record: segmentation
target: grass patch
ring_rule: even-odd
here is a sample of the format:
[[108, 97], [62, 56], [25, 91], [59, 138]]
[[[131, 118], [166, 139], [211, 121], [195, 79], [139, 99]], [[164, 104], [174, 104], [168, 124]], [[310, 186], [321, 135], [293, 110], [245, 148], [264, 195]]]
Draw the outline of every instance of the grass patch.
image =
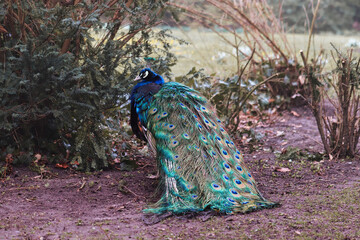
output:
[[[172, 29], [172, 31], [175, 36], [185, 40], [191, 44], [187, 45], [181, 45], [174, 42], [172, 50], [178, 58], [178, 64], [172, 67], [172, 71], [175, 76], [183, 75], [189, 71], [192, 67], [203, 68], [207, 74], [215, 73], [221, 77], [225, 77], [232, 76], [237, 70], [237, 66], [233, 48], [223, 40], [215, 33], [201, 29], [192, 29], [187, 31], [183, 31], [179, 29]], [[353, 39], [357, 39], [360, 41], [359, 37], [355, 36], [325, 35], [315, 35], [314, 40], [314, 44], [310, 50], [310, 57], [313, 57], [314, 49], [318, 52], [323, 48], [327, 54], [332, 49], [330, 42], [340, 49], [345, 49], [348, 43]], [[291, 45], [297, 54], [302, 49], [306, 49], [307, 46], [308, 34], [288, 34], [288, 38]], [[224, 32], [225, 37], [233, 41], [233, 34]], [[326, 71], [332, 69], [330, 61], [325, 67]], [[322, 59], [322, 61], [326, 61], [326, 59]], [[297, 56], [299, 59], [300, 55]]]

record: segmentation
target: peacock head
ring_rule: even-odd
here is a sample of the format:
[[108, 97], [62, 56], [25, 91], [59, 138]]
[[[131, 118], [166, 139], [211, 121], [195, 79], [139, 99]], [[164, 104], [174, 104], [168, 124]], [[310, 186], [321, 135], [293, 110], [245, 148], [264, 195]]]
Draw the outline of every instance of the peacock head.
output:
[[159, 75], [154, 72], [149, 68], [144, 68], [146, 69], [141, 70], [139, 74], [135, 79], [135, 81], [136, 81], [140, 80], [141, 82], [140, 83], [141, 85], [149, 83], [154, 83], [162, 85], [164, 83], [164, 79]]
[[140, 80], [150, 81], [156, 77], [158, 75], [149, 68], [144, 68], [146, 69], [142, 69], [139, 74], [135, 79], [135, 81]]

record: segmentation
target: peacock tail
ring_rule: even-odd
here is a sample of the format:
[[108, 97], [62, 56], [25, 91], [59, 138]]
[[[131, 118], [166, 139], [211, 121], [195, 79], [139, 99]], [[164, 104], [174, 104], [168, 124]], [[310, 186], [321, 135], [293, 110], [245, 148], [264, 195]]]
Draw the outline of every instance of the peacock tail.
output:
[[178, 83], [170, 82], [161, 84], [161, 88], [155, 93], [149, 94], [146, 102], [144, 96], [135, 104], [139, 119], [156, 151], [161, 180], [160, 184], [163, 194], [160, 200], [150, 208], [143, 211], [154, 213], [162, 213], [167, 211], [175, 213], [202, 211], [208, 208], [227, 213], [241, 212], [243, 213], [263, 208], [270, 208], [279, 204], [267, 200], [263, 197], [257, 188], [253, 177], [244, 164], [243, 157], [226, 131], [210, 104], [197, 91]]

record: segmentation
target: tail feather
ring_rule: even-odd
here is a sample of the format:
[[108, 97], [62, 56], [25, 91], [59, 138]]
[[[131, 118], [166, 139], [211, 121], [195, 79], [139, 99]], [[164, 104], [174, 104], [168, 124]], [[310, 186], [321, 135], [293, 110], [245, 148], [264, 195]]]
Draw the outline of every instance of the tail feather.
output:
[[147, 116], [147, 127], [155, 139], [158, 164], [162, 177], [162, 185], [165, 191], [162, 197], [152, 208], [144, 210], [147, 212], [160, 213], [167, 211], [178, 213], [190, 211], [201, 211], [208, 208], [227, 213], [238, 212], [249, 212], [257, 209], [274, 207], [278, 204], [265, 200], [257, 189], [255, 181], [244, 164], [243, 158], [213, 110], [204, 97], [200, 96], [196, 91], [178, 83], [166, 83], [158, 93], [154, 95]]

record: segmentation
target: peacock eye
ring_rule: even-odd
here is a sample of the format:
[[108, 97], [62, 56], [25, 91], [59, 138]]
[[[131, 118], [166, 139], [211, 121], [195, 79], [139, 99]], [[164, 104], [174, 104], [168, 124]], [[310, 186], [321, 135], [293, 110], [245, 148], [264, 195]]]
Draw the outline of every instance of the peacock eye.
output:
[[149, 72], [148, 71], [144, 71], [146, 72], [144, 73], [142, 78], [144, 78], [144, 79], [148, 76]]

